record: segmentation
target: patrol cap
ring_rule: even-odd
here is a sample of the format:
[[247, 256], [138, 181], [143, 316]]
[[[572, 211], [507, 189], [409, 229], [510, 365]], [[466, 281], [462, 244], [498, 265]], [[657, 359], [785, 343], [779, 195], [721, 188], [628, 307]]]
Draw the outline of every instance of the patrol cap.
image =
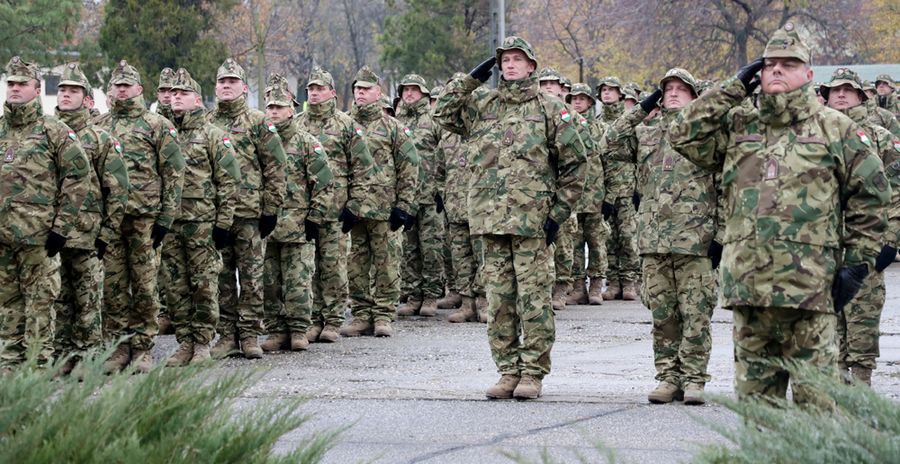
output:
[[319, 66], [314, 66], [309, 74], [306, 86], [317, 85], [331, 88], [334, 89], [334, 81], [332, 75]]
[[811, 55], [809, 47], [802, 41], [793, 22], [787, 21], [782, 28], [774, 32], [767, 44], [763, 54], [763, 58], [795, 58], [807, 64], [811, 64]]
[[538, 76], [538, 82], [553, 81], [558, 81], [562, 86], [563, 79], [561, 74], [555, 69], [551, 67], [545, 67], [539, 71]]
[[266, 106], [293, 107], [293, 98], [288, 85], [286, 78], [280, 74], [274, 73], [269, 77], [267, 86], [265, 90], [266, 96]]
[[81, 87], [90, 93], [91, 87], [87, 78], [81, 70], [78, 63], [73, 62], [65, 65], [58, 86], [76, 86]]
[[173, 87], [175, 80], [175, 73], [170, 67], [166, 67], [161, 70], [159, 78], [158, 89], [171, 88]]
[[359, 87], [366, 88], [376, 87], [379, 84], [380, 80], [379, 76], [373, 71], [372, 71], [368, 65], [365, 65], [358, 70], [351, 85], [351, 88]]
[[600, 80], [596, 87], [596, 93], [598, 97], [603, 86], [613, 87], [617, 89], [622, 92], [623, 87], [619, 78], [615, 76], [607, 76]]
[[523, 38], [515, 36], [510, 36], [505, 38], [500, 46], [496, 48], [496, 56], [497, 64], [499, 65], [501, 61], [501, 57], [503, 52], [515, 49], [520, 50], [525, 53], [528, 59], [530, 59], [537, 68], [537, 60], [532, 45]]
[[245, 70], [232, 58], [227, 58], [217, 70], [216, 80], [232, 77], [245, 81]]
[[876, 85], [880, 82], [884, 82], [889, 85], [892, 89], [896, 89], [895, 82], [891, 76], [887, 74], [881, 74], [877, 76], [876, 75], [875, 81], [874, 81]]
[[425, 79], [421, 76], [417, 74], [406, 74], [400, 82], [397, 87], [397, 93], [402, 95], [402, 88], [405, 86], [417, 86], [421, 92], [425, 95], [430, 95], [430, 91], [427, 86]]
[[576, 83], [572, 85], [572, 91], [566, 95], [565, 98], [566, 103], [571, 103], [573, 97], [577, 95], [583, 95], [591, 99], [593, 105], [596, 101], [595, 97], [591, 93], [591, 89], [589, 85], [584, 83]]
[[698, 97], [699, 93], [696, 79], [686, 70], [678, 67], [670, 69], [665, 75], [664, 78], [659, 81], [659, 88], [664, 90], [666, 82], [676, 79], [680, 80], [690, 87], [693, 93], [694, 97]]
[[141, 78], [139, 73], [135, 67], [127, 63], [127, 61], [123, 59], [118, 64], [116, 68], [112, 72], [110, 82], [113, 85], [123, 84], [130, 85], [141, 85]]
[[850, 69], [841, 67], [835, 70], [829, 82], [820, 85], [820, 94], [827, 100], [831, 89], [847, 84], [858, 91], [863, 101], [867, 100], [868, 96], [865, 94], [862, 81], [857, 73]]
[[173, 90], [178, 90], [194, 92], [200, 96], [202, 96], [202, 90], [200, 85], [196, 82], [185, 68], [180, 68], [175, 72], [173, 74], [173, 80], [170, 87]]
[[15, 56], [10, 59], [5, 68], [7, 82], [27, 82], [32, 79], [41, 81], [39, 67], [34, 63], [27, 62], [23, 60], [18, 56]]

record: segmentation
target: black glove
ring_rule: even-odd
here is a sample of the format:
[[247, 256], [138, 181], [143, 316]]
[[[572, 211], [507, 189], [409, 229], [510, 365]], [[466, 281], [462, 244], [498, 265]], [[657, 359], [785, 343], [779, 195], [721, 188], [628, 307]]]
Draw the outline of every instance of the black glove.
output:
[[51, 230], [48, 235], [45, 247], [47, 251], [47, 256], [52, 257], [56, 256], [64, 247], [67, 240], [67, 238]]
[[259, 229], [261, 238], [265, 239], [268, 236], [274, 231], [277, 225], [277, 215], [262, 215], [259, 220]]
[[104, 241], [98, 238], [96, 238], [94, 244], [98, 260], [102, 261], [108, 247], [108, 244]]
[[714, 240], [710, 244], [707, 252], [707, 256], [711, 259], [712, 263], [712, 268], [717, 269], [721, 261], [722, 256], [723, 248], [722, 244]]
[[413, 228], [417, 222], [417, 218], [416, 215], [411, 214], [407, 216], [404, 226], [404, 231], [407, 231]]
[[436, 210], [439, 214], [444, 212], [445, 206], [442, 198], [440, 194], [436, 193], [434, 196], [434, 200], [436, 204]]
[[167, 234], [169, 229], [161, 225], [154, 223], [151, 233], [152, 245], [153, 249], [158, 249]]
[[640, 103], [641, 108], [647, 113], [652, 112], [658, 105], [663, 93], [661, 89], [657, 88], [656, 90], [647, 97], [641, 100]]
[[894, 260], [897, 254], [897, 249], [889, 245], [884, 245], [877, 258], [875, 264], [875, 270], [880, 273], [884, 271]]
[[492, 69], [496, 63], [496, 58], [497, 57], [493, 56], [478, 65], [470, 72], [470, 76], [478, 80], [483, 83], [487, 81], [491, 77], [492, 73]]
[[343, 233], [347, 233], [351, 230], [358, 220], [358, 217], [345, 207], [339, 215], [338, 220], [343, 223], [341, 229]]
[[739, 69], [736, 76], [743, 84], [748, 95], [751, 95], [755, 89], [759, 84], [759, 80], [754, 78], [761, 69], [763, 68], [764, 62], [763, 58], [759, 58], [749, 63], [748, 63]]
[[604, 201], [601, 206], [601, 210], [604, 220], [608, 220], [615, 215], [616, 211], [616, 207], [612, 204]]
[[552, 244], [556, 241], [558, 232], [560, 228], [559, 224], [552, 219], [551, 218], [547, 218], [544, 223], [542, 228], [546, 235], [546, 243], [548, 246]]
[[844, 267], [840, 268], [834, 280], [832, 288], [832, 295], [834, 302], [834, 309], [837, 314], [841, 313], [846, 305], [853, 299], [863, 285], [863, 282], [868, 273], [868, 269], [865, 263], [850, 267]]
[[304, 219], [304, 227], [305, 239], [309, 242], [313, 241], [318, 240], [319, 236], [319, 225], [316, 223], [308, 219]]
[[228, 245], [230, 232], [229, 230], [214, 226], [212, 232], [212, 237], [216, 250], [222, 250]]
[[410, 217], [408, 213], [399, 208], [394, 207], [391, 212], [389, 220], [390, 222], [390, 231], [397, 231], [400, 227], [404, 227], [409, 220]]
[[634, 192], [632, 196], [632, 202], [634, 206], [636, 211], [639, 209], [641, 198], [640, 194], [638, 192]]

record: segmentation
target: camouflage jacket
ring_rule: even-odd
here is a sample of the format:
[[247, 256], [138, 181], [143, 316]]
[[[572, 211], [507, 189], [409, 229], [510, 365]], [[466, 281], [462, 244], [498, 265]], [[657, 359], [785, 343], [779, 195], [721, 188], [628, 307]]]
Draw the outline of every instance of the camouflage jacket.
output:
[[884, 109], [889, 112], [897, 118], [900, 118], [900, 99], [895, 92], [886, 96], [876, 95], [872, 98], [877, 102], [878, 106]]
[[123, 148], [109, 133], [91, 122], [89, 111], [84, 108], [74, 111], [57, 111], [58, 118], [75, 131], [83, 149], [92, 166], [89, 174], [91, 187], [82, 206], [76, 228], [66, 244], [66, 248], [83, 249], [94, 249], [95, 238], [110, 243], [120, 235], [120, 228], [127, 208], [130, 186], [126, 164], [122, 154]]
[[89, 174], [90, 165], [74, 131], [53, 116], [42, 116], [40, 97], [28, 103], [14, 106], [8, 103], [4, 104], [4, 114], [0, 119], [0, 151], [3, 157], [0, 169], [0, 224], [0, 243], [8, 245], [44, 246], [50, 230], [67, 237], [73, 237], [74, 228], [81, 228], [79, 213], [91, 187]]
[[362, 197], [358, 199], [359, 210], [357, 214], [363, 218], [386, 221], [390, 218], [391, 208], [396, 207], [410, 214], [415, 211], [415, 196], [418, 183], [418, 171], [419, 159], [415, 146], [396, 119], [384, 114], [380, 104], [375, 103], [361, 107], [354, 104], [351, 110], [351, 116], [355, 122], [364, 128], [366, 141], [373, 163], [364, 166], [367, 170], [358, 177]]
[[325, 222], [336, 222], [341, 210], [346, 207], [358, 217], [363, 209], [360, 201], [367, 196], [362, 181], [374, 162], [364, 137], [365, 133], [361, 126], [356, 124], [349, 115], [337, 110], [335, 98], [331, 98], [326, 102], [308, 105], [308, 110], [295, 117], [296, 123], [302, 129], [316, 137], [323, 146], [329, 158], [333, 176], [334, 192], [332, 204], [325, 218]]
[[154, 113], [149, 112], [144, 105], [143, 97], [139, 96], [125, 100], [114, 100], [111, 115], [106, 121], [105, 127], [123, 147], [123, 154], [128, 170], [128, 177], [132, 188], [130, 193], [126, 214], [137, 216], [156, 215], [156, 222], [165, 227], [170, 228], [180, 209], [183, 181], [184, 159], [176, 140], [177, 133], [170, 121]]
[[206, 120], [203, 108], [185, 114], [180, 118], [176, 117], [175, 122], [178, 129], [177, 139], [185, 160], [186, 167], [184, 177], [181, 211], [177, 219], [181, 221], [200, 222], [213, 222], [222, 229], [230, 229], [238, 200], [236, 194], [241, 181], [241, 172], [233, 143], [228, 135], [222, 130]]
[[[631, 198], [636, 189], [636, 165], [637, 147], [632, 137], [627, 143], [621, 144], [613, 150], [606, 141], [601, 141], [600, 145], [604, 151], [602, 156], [604, 160], [606, 196], [608, 202], [613, 203], [616, 199]], [[599, 119], [610, 126], [623, 112], [624, 106], [621, 102], [614, 105], [602, 105], [601, 113]]]
[[278, 215], [283, 204], [285, 196], [285, 156], [281, 139], [273, 122], [269, 121], [262, 112], [248, 107], [244, 96], [234, 100], [217, 102], [215, 109], [207, 114], [207, 119], [226, 133], [234, 146], [241, 171], [241, 183], [237, 193], [238, 200], [234, 217], [249, 219], [256, 219], [263, 215]]
[[600, 213], [606, 192], [605, 185], [605, 173], [604, 160], [602, 154], [605, 147], [603, 138], [607, 129], [607, 125], [595, 116], [592, 108], [583, 113], [579, 113], [579, 122], [586, 129], [582, 131], [582, 137], [586, 147], [590, 146], [587, 155], [588, 168], [582, 197], [574, 211], [578, 213]]
[[443, 184], [446, 176], [443, 160], [437, 160], [438, 146], [441, 136], [441, 129], [433, 120], [429, 103], [429, 98], [424, 97], [415, 103], [407, 104], [401, 100], [397, 110], [397, 118], [400, 122], [404, 130], [413, 142], [420, 160], [419, 167], [420, 172], [416, 200], [417, 205], [435, 205], [434, 195], [443, 190]]
[[444, 190], [442, 194], [448, 221], [454, 223], [467, 223], [467, 197], [472, 176], [471, 155], [461, 135], [453, 132], [442, 130], [438, 148], [439, 154], [437, 158], [443, 160], [445, 176]]
[[900, 139], [900, 123], [895, 116], [888, 111], [878, 106], [877, 105], [874, 99], [870, 99], [865, 102], [866, 107], [868, 108], [869, 118], [871, 120], [876, 124], [888, 130], [892, 134], [895, 139]]
[[652, 254], [676, 254], [698, 256], [706, 256], [710, 245], [715, 238], [721, 243], [722, 233], [717, 238], [720, 191], [717, 173], [706, 170], [687, 160], [673, 150], [666, 139], [667, 127], [679, 112], [666, 110], [651, 124], [641, 124], [648, 114], [638, 104], [615, 121], [608, 131], [607, 140], [613, 150], [624, 144], [634, 144], [638, 145], [637, 186], [642, 199], [638, 213], [638, 248], [641, 255]]
[[276, 228], [268, 240], [285, 243], [305, 243], [305, 218], [317, 224], [322, 224], [333, 201], [333, 177], [328, 155], [319, 141], [307, 132], [299, 128], [292, 118], [282, 123], [276, 125], [284, 143], [284, 149], [287, 156], [286, 170], [287, 192], [285, 200]]
[[548, 217], [561, 224], [568, 219], [583, 190], [586, 167], [586, 151], [575, 126], [576, 122], [560, 99], [540, 93], [535, 76], [516, 81], [501, 80], [500, 88], [486, 92], [472, 93], [481, 84], [469, 75], [449, 81], [437, 102], [434, 119], [446, 130], [461, 134], [467, 141], [472, 154], [472, 179], [467, 202], [470, 230], [473, 235], [498, 234], [539, 238], [544, 236], [542, 225]]
[[671, 146], [683, 156], [705, 168], [722, 173], [722, 189], [725, 196], [725, 231], [721, 273], [723, 308], [743, 306], [792, 308], [831, 313], [833, 309], [831, 289], [835, 273], [843, 265], [874, 264], [886, 225], [884, 210], [891, 192], [881, 162], [861, 135], [862, 129], [847, 117], [818, 103], [811, 83], [791, 92], [774, 95], [760, 94], [757, 110], [739, 105], [746, 94], [743, 84], [735, 77], [706, 93], [682, 110], [670, 127], [668, 135]]

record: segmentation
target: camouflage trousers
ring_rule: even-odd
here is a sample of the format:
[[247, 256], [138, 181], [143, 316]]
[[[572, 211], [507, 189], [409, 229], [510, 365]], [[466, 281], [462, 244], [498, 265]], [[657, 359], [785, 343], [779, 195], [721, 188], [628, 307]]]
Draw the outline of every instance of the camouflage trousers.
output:
[[735, 356], [735, 369], [736, 391], [739, 398], [785, 398], [787, 387], [791, 384], [794, 402], [800, 405], [811, 404], [828, 408], [832, 403], [826, 394], [816, 390], [798, 378], [792, 378], [784, 366], [800, 366], [830, 374], [837, 380], [836, 369], [837, 345], [835, 341], [837, 318], [833, 313], [807, 311], [791, 308], [747, 307], [735, 307], [733, 311], [733, 332]]
[[[608, 267], [608, 261], [606, 243], [610, 233], [609, 227], [600, 213], [577, 213], [577, 230], [575, 234], [575, 240], [572, 278], [584, 281], [586, 276], [595, 279], [605, 279]], [[588, 249], [586, 260], [585, 256], [585, 244]]]
[[265, 281], [265, 331], [270, 334], [283, 333], [305, 334], [311, 323], [313, 301], [312, 282], [315, 271], [315, 243], [286, 243], [269, 241], [266, 246], [264, 281]]
[[624, 284], [624, 282], [637, 282], [640, 264], [637, 247], [637, 214], [631, 198], [617, 198], [614, 203], [617, 211], [609, 220], [610, 234], [607, 243], [608, 264], [607, 279], [611, 284]]
[[[235, 218], [231, 231], [235, 241], [221, 250], [223, 264], [218, 278], [219, 306], [220, 315], [217, 330], [220, 336], [235, 334], [240, 338], [263, 334], [264, 309], [263, 305], [264, 295], [263, 274], [265, 250], [265, 242], [260, 235], [257, 219]], [[241, 288], [238, 294], [238, 282]]]
[[158, 267], [157, 286], [158, 292], [158, 299], [160, 303], [159, 310], [159, 316], [171, 317], [168, 307], [168, 301], [167, 290], [169, 287], [168, 274], [162, 263], [162, 249], [157, 249], [157, 256], [160, 261], [160, 265]]
[[154, 339], [158, 332], [157, 318], [159, 310], [159, 300], [157, 285], [159, 258], [152, 246], [151, 232], [155, 220], [154, 216], [135, 216], [127, 215], [123, 221], [120, 238], [109, 245], [104, 258], [105, 275], [104, 284], [104, 312], [102, 317], [104, 337], [105, 341], [114, 342], [124, 336], [131, 336], [130, 345], [137, 350], [149, 350], [153, 347]]
[[577, 220], [575, 215], [571, 215], [560, 227], [554, 249], [555, 275], [555, 284], [571, 285], [573, 280], [572, 273], [574, 258], [574, 247], [577, 231]]
[[351, 251], [348, 266], [349, 287], [351, 312], [356, 319], [375, 321], [393, 321], [396, 315], [395, 306], [399, 299], [400, 291], [401, 231], [390, 231], [390, 222], [367, 219], [362, 219], [351, 229]]
[[403, 250], [403, 263], [401, 270], [403, 293], [413, 298], [440, 298], [444, 292], [444, 263], [443, 246], [445, 234], [444, 227], [444, 218], [442, 214], [437, 213], [435, 205], [421, 205], [417, 217], [417, 221], [414, 227], [404, 233]]
[[81, 353], [92, 347], [99, 345], [102, 341], [102, 329], [101, 318], [103, 299], [103, 264], [97, 257], [96, 250], [89, 250], [65, 248], [60, 253], [60, 272], [61, 290], [55, 305], [55, 353], [57, 357]]
[[452, 255], [450, 230], [450, 222], [445, 220], [444, 225], [444, 229], [445, 231], [442, 251], [443, 255], [445, 283], [448, 290], [455, 292], [459, 292], [456, 287], [457, 281], [457, 276]]
[[55, 321], [54, 303], [57, 299], [60, 291], [59, 257], [48, 258], [46, 249], [42, 246], [14, 245], [0, 244], [0, 343], [0, 363], [5, 366], [19, 364], [32, 356], [39, 362], [47, 362], [53, 358]]
[[460, 295], [474, 298], [485, 295], [484, 288], [481, 277], [481, 266], [480, 261], [482, 254], [480, 238], [470, 235], [469, 223], [456, 223], [450, 222], [448, 234], [455, 278], [453, 287]]
[[669, 254], [652, 254], [643, 256], [643, 285], [641, 296], [643, 304], [651, 310], [654, 362], [657, 373], [655, 379], [681, 386], [691, 383], [703, 385], [710, 380], [707, 370], [711, 347], [711, 317], [716, 304], [716, 279], [710, 259], [704, 256], [696, 256]]
[[500, 374], [522, 375], [527, 374], [541, 379], [551, 371], [550, 353], [555, 339], [555, 322], [551, 306], [552, 266], [552, 247], [547, 247], [544, 237], [534, 238], [504, 235], [482, 235], [481, 239], [483, 247], [483, 277], [488, 303], [488, 337], [493, 359]]
[[863, 286], [859, 292], [838, 317], [837, 331], [839, 339], [840, 354], [838, 360], [838, 365], [844, 370], [854, 365], [860, 366], [872, 369], [876, 369], [876, 359], [879, 355], [880, 320], [886, 296], [884, 273], [872, 272], [866, 278]]
[[218, 277], [222, 267], [222, 258], [212, 239], [213, 222], [188, 222], [176, 221], [163, 244], [162, 263], [166, 272], [168, 308], [175, 330], [177, 342], [191, 341], [202, 344], [209, 344], [214, 337], [219, 318], [219, 292]]
[[316, 243], [315, 264], [315, 274], [313, 280], [314, 302], [312, 322], [319, 325], [331, 325], [339, 328], [343, 323], [349, 295], [347, 263], [349, 240], [347, 234], [341, 232], [341, 222], [324, 222], [319, 228], [319, 238]]

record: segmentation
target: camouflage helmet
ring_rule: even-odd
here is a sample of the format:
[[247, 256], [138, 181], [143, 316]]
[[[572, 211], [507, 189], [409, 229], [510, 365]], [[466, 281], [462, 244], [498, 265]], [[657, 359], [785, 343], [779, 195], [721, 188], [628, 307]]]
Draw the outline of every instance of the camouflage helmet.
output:
[[359, 87], [368, 88], [378, 86], [381, 78], [367, 65], [365, 65], [358, 70], [351, 84], [351, 88]]
[[624, 90], [632, 90], [635, 95], [639, 96], [642, 92], [641, 88], [639, 84], [633, 81], [630, 81], [632, 82], [629, 82], [624, 86]]
[[382, 108], [388, 110], [392, 114], [394, 113], [394, 109], [390, 98], [386, 95], [382, 95], [382, 96], [379, 101]]
[[168, 88], [172, 88], [175, 80], [175, 72], [171, 68], [167, 67], [161, 70], [159, 78], [158, 89]]
[[121, 60], [111, 74], [110, 83], [112, 85], [124, 84], [127, 85], [141, 85], [141, 78], [139, 73], [135, 67], [127, 63], [127, 60]]
[[784, 26], [773, 33], [764, 50], [763, 58], [795, 58], [807, 64], [811, 64], [811, 54], [810, 49], [801, 39], [794, 24], [788, 20]]
[[551, 67], [545, 67], [538, 72], [538, 82], [551, 81], [558, 81], [562, 86], [563, 77], [555, 68]]
[[429, 95], [430, 91], [426, 83], [425, 79], [421, 76], [417, 74], [406, 74], [397, 86], [397, 94], [400, 95], [402, 94], [402, 90], [404, 86], [415, 86], [419, 88], [420, 92], [424, 95]]
[[88, 92], [91, 92], [91, 86], [85, 74], [81, 71], [78, 63], [74, 62], [65, 65], [60, 80], [58, 87], [65, 86], [74, 86], [81, 87]]
[[40, 81], [40, 71], [37, 64], [24, 61], [19, 56], [15, 56], [10, 59], [5, 68], [7, 82], [27, 82], [33, 79]]
[[437, 85], [430, 90], [430, 98], [433, 99], [437, 99], [440, 93], [443, 91], [444, 87], [440, 85]]
[[563, 87], [568, 91], [571, 91], [572, 87], [572, 83], [571, 80], [566, 77], [561, 75], [561, 79], [560, 82]]
[[635, 88], [630, 86], [626, 86], [623, 91], [623, 96], [624, 94], [623, 100], [632, 100], [638, 103], [639, 99], [638, 94], [635, 89]]
[[862, 80], [856, 72], [848, 68], [841, 67], [836, 69], [833, 73], [830, 81], [821, 85], [819, 90], [822, 97], [827, 100], [831, 89], [847, 84], [858, 91], [863, 101], [867, 101], [868, 97], [864, 91]]
[[308, 77], [306, 86], [317, 85], [334, 89], [334, 81], [332, 75], [321, 67], [319, 66], [313, 66]]
[[619, 78], [615, 76], [607, 76], [600, 80], [596, 87], [596, 94], [597, 98], [599, 98], [602, 87], [606, 86], [615, 88], [622, 92], [623, 87]]
[[245, 81], [245, 70], [232, 58], [227, 58], [217, 70], [216, 80], [227, 78], [236, 78]]
[[173, 78], [170, 87], [173, 91], [177, 90], [193, 92], [202, 97], [202, 89], [199, 83], [193, 79], [189, 72], [184, 68], [180, 68], [175, 72], [173, 74]]
[[862, 86], [864, 91], [870, 91], [874, 92], [876, 91], [876, 87], [874, 82], [866, 80], [867, 81], [863, 81], [863, 85]]
[[576, 83], [572, 85], [572, 89], [565, 97], [566, 103], [571, 103], [574, 96], [579, 95], [583, 95], [591, 99], [592, 105], [596, 103], [596, 99], [591, 93], [591, 89], [589, 85], [584, 83]]
[[701, 95], [716, 85], [716, 82], [713, 80], [699, 80], [697, 83], [698, 90]]
[[500, 46], [496, 48], [496, 56], [497, 64], [499, 65], [501, 61], [501, 57], [503, 52], [515, 49], [524, 52], [528, 59], [532, 61], [537, 68], [537, 60], [532, 45], [524, 39], [516, 36], [510, 36], [505, 38]]
[[293, 107], [293, 98], [287, 81], [285, 77], [278, 73], [274, 73], [270, 75], [265, 91], [266, 99], [266, 107], [270, 106]]
[[686, 70], [678, 67], [670, 69], [665, 75], [664, 78], [659, 81], [659, 88], [664, 91], [666, 83], [671, 80], [676, 79], [680, 80], [691, 88], [694, 97], [698, 97], [699, 93], [696, 79]]
[[891, 76], [887, 74], [881, 74], [877, 76], [876, 77], [874, 81], [876, 87], [879, 82], [884, 82], [889, 85], [891, 89], [896, 89], [895, 82]]

